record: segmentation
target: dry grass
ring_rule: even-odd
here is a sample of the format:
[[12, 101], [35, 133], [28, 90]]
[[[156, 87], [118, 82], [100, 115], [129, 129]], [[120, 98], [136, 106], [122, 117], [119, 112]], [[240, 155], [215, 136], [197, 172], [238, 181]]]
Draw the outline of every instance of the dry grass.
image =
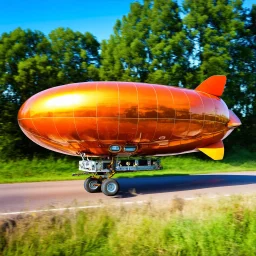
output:
[[25, 216], [21, 218], [17, 218], [11, 222], [5, 221], [1, 231], [0, 239], [0, 255], [24, 255], [28, 256], [37, 255], [128, 255], [211, 255], [256, 255], [256, 201], [254, 196], [237, 196], [230, 198], [211, 199], [201, 198], [192, 201], [188, 201], [178, 198], [168, 202], [150, 203], [143, 205], [120, 207], [108, 206], [104, 208], [84, 211], [69, 211], [57, 214], [49, 213], [45, 214]]

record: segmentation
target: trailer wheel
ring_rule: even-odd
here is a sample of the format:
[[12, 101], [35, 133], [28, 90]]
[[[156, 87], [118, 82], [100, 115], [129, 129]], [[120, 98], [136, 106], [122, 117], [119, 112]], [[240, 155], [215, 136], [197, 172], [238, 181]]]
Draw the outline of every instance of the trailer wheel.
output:
[[84, 188], [87, 192], [92, 193], [100, 192], [101, 190], [101, 186], [98, 179], [90, 177], [86, 179], [84, 183]]
[[113, 196], [117, 194], [119, 190], [119, 183], [114, 179], [105, 179], [107, 180], [103, 181], [101, 188], [101, 190], [105, 195], [109, 196]]

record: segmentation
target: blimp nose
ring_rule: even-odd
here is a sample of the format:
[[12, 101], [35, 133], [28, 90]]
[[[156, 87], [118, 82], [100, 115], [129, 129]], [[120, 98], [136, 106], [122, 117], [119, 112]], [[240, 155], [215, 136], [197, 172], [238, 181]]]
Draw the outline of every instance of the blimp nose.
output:
[[74, 87], [78, 85], [66, 86], [54, 87], [41, 92], [31, 97], [23, 104], [18, 113], [18, 122], [21, 129], [27, 137], [39, 145], [51, 150], [67, 154], [71, 154], [75, 155], [77, 149], [73, 147], [71, 141], [75, 141], [79, 139], [76, 130], [74, 119], [74, 107], [81, 101], [74, 92]]
[[232, 110], [229, 110], [229, 118], [228, 127], [229, 129], [233, 129], [241, 125], [242, 124], [240, 120]]

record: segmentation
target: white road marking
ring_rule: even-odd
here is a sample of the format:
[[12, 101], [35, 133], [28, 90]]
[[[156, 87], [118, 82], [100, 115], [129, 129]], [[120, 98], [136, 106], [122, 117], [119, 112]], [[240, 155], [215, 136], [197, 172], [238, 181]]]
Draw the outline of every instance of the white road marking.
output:
[[74, 207], [58, 208], [42, 210], [36, 210], [26, 211], [12, 212], [0, 213], [0, 216], [10, 215], [25, 214], [35, 213], [46, 212], [52, 212], [59, 211], [70, 210], [85, 209], [96, 208], [100, 208], [104, 206], [102, 205], [91, 205], [93, 206], [88, 206]]
[[[90, 205], [92, 206], [87, 206], [73, 207], [55, 208], [54, 209], [36, 210], [25, 211], [11, 212], [0, 213], [0, 216], [12, 215], [25, 214], [37, 213], [46, 212], [53, 212], [69, 210], [89, 209], [94, 208], [102, 208], [107, 206], [105, 205]], [[142, 204], [148, 202], [146, 201], [138, 201], [132, 202], [128, 201], [123, 203], [121, 203], [126, 205], [133, 204]], [[114, 205], [118, 206], [121, 204], [116, 204]]]
[[[44, 212], [55, 212], [69, 210], [89, 209], [98, 208], [102, 208], [108, 206], [103, 204], [101, 205], [91, 205], [87, 206], [69, 207], [57, 208], [41, 210], [20, 211], [14, 212], [10, 212], [0, 213], [0, 216], [16, 215], [21, 214], [41, 213]], [[141, 201], [128, 201], [121, 203], [122, 206], [123, 205], [144, 204], [150, 202], [151, 201], [143, 200], [139, 200]], [[182, 199], [189, 201], [191, 200], [195, 200], [200, 198], [202, 197], [186, 197]], [[211, 196], [206, 197], [212, 199], [223, 197], [220, 195], [213, 195]], [[229, 194], [224, 194], [223, 196], [227, 197], [232, 196]], [[120, 204], [120, 203], [116, 203], [115, 206], [120, 206]], [[159, 200], [155, 200], [153, 201], [157, 201]]]

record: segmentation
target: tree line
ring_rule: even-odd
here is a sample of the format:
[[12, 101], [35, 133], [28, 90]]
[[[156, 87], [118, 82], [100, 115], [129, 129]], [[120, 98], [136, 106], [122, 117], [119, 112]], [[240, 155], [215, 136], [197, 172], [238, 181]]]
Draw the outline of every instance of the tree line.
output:
[[133, 81], [154, 83], [194, 88], [202, 81], [212, 75], [219, 74], [226, 75], [228, 79], [223, 98], [229, 107], [241, 118], [243, 125], [232, 137], [227, 139], [228, 146], [244, 146], [256, 151], [256, 4], [249, 8], [243, 8], [243, 0], [184, 0], [180, 7], [175, 0], [144, 0], [143, 3], [135, 2], [131, 4], [129, 13], [120, 20], [117, 20], [109, 39], [98, 42], [95, 36], [88, 32], [84, 33], [74, 31], [68, 28], [58, 28], [46, 35], [39, 31], [25, 30], [18, 28], [8, 33], [3, 33], [0, 37], [0, 152], [3, 159], [13, 156], [20, 157], [27, 155], [42, 154], [47, 152], [26, 138], [20, 130], [17, 123], [17, 113], [23, 102], [36, 93], [45, 89], [63, 84], [87, 81]]

